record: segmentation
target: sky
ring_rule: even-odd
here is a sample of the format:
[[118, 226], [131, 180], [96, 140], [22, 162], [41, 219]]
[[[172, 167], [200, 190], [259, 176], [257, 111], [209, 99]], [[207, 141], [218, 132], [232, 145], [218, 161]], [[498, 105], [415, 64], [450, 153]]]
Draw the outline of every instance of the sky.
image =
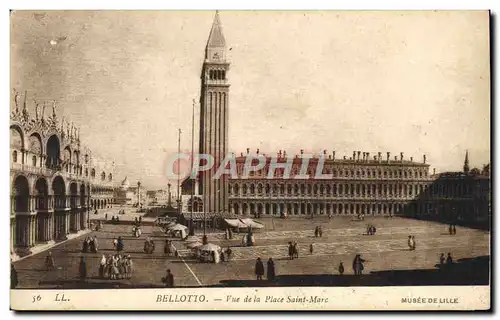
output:
[[[303, 149], [309, 152], [336, 151], [337, 157], [350, 156], [354, 151], [397, 155], [401, 152], [419, 162], [426, 153], [428, 163], [439, 172], [461, 170], [467, 149], [471, 167], [479, 167], [490, 162], [490, 104], [489, 17], [486, 11], [369, 12], [303, 11], [220, 11], [220, 17], [231, 66], [228, 76], [231, 85], [229, 99], [229, 149], [238, 154], [248, 148], [272, 155], [284, 149], [290, 155]], [[58, 113], [81, 127], [81, 139], [96, 155], [116, 164], [115, 176], [120, 181], [127, 175], [132, 184], [139, 179], [147, 188], [164, 188], [168, 182], [164, 171], [167, 157], [177, 151], [178, 127], [182, 130], [181, 149], [191, 151], [192, 99], [198, 101], [200, 93], [200, 74], [207, 40], [214, 15], [212, 11], [55, 11], [44, 12], [16, 11], [11, 14], [11, 87], [28, 94], [28, 101], [59, 101]], [[195, 105], [197, 123], [199, 106]]]

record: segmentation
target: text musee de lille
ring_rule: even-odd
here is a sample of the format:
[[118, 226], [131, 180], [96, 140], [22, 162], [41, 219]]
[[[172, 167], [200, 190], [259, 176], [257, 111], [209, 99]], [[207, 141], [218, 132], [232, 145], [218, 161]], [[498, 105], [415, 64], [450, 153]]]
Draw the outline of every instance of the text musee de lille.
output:
[[456, 297], [441, 298], [433, 297], [412, 297], [410, 298], [402, 298], [401, 301], [402, 303], [421, 304], [458, 304], [460, 300]]

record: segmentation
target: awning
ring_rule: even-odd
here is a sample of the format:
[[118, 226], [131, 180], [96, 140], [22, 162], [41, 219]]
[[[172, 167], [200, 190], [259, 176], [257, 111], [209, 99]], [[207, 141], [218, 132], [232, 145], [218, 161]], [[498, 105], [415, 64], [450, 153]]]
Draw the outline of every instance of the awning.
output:
[[259, 229], [264, 228], [264, 225], [255, 221], [251, 220], [253, 219], [245, 218], [247, 219], [239, 219], [241, 222], [250, 227], [254, 229]]
[[173, 225], [173, 226], [168, 228], [168, 230], [173, 231], [179, 231], [187, 229], [187, 227], [183, 225], [179, 224], [175, 224], [177, 225]]
[[209, 243], [204, 245], [203, 245], [197, 248], [201, 251], [220, 251], [221, 249], [221, 247], [217, 245]]
[[238, 219], [225, 219], [225, 222], [232, 227], [237, 228], [246, 228], [248, 227], [247, 224], [246, 224]]

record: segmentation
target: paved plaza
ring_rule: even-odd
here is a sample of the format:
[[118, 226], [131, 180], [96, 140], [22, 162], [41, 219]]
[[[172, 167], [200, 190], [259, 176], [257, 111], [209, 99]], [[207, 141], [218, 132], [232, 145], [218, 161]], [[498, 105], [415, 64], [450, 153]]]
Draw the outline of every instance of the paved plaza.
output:
[[[224, 248], [231, 246], [233, 253], [231, 261], [218, 264], [201, 263], [190, 258], [189, 252], [182, 241], [175, 240], [174, 245], [179, 251], [181, 257], [164, 257], [163, 250], [166, 237], [158, 227], [144, 226], [141, 238], [132, 237], [131, 226], [105, 224], [101, 230], [90, 234], [97, 237], [99, 244], [99, 253], [81, 253], [82, 238], [72, 239], [51, 249], [57, 268], [52, 271], [44, 271], [45, 252], [34, 255], [14, 263], [19, 275], [19, 288], [67, 288], [162, 287], [161, 278], [165, 276], [167, 268], [175, 275], [175, 285], [185, 287], [201, 286], [252, 285], [280, 285], [280, 281], [276, 283], [255, 283], [254, 266], [256, 257], [261, 257], [265, 263], [271, 256], [275, 262], [278, 280], [305, 285], [309, 281], [315, 285], [327, 285], [333, 283], [340, 285], [369, 285], [370, 277], [384, 275], [388, 272], [400, 272], [402, 279], [408, 278], [403, 272], [436, 272], [440, 253], [451, 253], [455, 261], [489, 256], [489, 232], [461, 227], [457, 227], [457, 234], [453, 236], [448, 235], [447, 225], [401, 218], [368, 217], [363, 221], [355, 221], [350, 217], [336, 217], [331, 219], [325, 218], [315, 219], [261, 219], [267, 229], [255, 232], [256, 245], [252, 247], [240, 247], [242, 234], [234, 234], [234, 240], [225, 240], [222, 232], [212, 232], [208, 234], [209, 242], [217, 244]], [[125, 253], [131, 255], [135, 270], [131, 280], [106, 280], [98, 278], [98, 265], [103, 253], [107, 255], [113, 253], [112, 239], [119, 236], [124, 237]], [[353, 280], [351, 264], [355, 254], [361, 254], [366, 261], [364, 275]], [[86, 257], [89, 278], [84, 284], [78, 281], [78, 266], [81, 255]], [[299, 250], [299, 259], [288, 260], [288, 241], [297, 241]], [[156, 249], [153, 254], [144, 254], [143, 249], [145, 237], [150, 237], [155, 241]], [[407, 245], [408, 234], [416, 237], [416, 250], [410, 251]], [[377, 226], [377, 235], [365, 236], [367, 223]], [[337, 268], [341, 260], [345, 267], [345, 277], [339, 280]], [[319, 238], [314, 237], [314, 226], [322, 226], [323, 236]], [[443, 279], [443, 275], [435, 273], [433, 278]], [[474, 281], [474, 275], [469, 275], [466, 281]], [[313, 243], [314, 253], [309, 252], [309, 245]], [[413, 281], [418, 281], [418, 277], [412, 276]], [[341, 283], [349, 279], [350, 283]]]

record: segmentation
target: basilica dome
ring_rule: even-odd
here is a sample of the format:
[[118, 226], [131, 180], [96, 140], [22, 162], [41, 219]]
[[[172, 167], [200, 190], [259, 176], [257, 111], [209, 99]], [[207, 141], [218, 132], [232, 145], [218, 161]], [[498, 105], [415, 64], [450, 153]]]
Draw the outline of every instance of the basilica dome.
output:
[[130, 186], [130, 184], [128, 180], [128, 177], [124, 177], [126, 178], [122, 181], [121, 185], [121, 189], [126, 190], [128, 190]]

